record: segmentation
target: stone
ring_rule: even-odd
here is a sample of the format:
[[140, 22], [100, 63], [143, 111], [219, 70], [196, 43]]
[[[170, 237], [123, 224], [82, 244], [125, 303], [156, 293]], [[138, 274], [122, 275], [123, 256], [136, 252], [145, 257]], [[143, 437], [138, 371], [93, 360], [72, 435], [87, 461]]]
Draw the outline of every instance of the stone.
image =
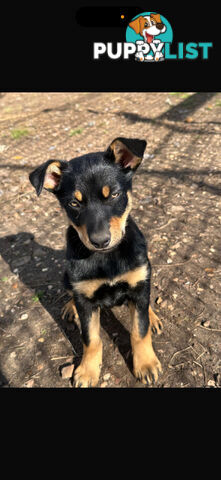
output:
[[67, 379], [71, 378], [73, 374], [74, 368], [75, 367], [74, 364], [72, 364], [67, 366], [66, 366], [61, 369], [61, 375], [63, 379]]

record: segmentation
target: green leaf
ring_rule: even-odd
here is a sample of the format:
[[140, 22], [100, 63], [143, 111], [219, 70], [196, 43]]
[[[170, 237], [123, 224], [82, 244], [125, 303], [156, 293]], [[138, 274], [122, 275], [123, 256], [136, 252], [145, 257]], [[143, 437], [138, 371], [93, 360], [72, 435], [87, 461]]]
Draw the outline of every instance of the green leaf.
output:
[[83, 132], [83, 128], [76, 128], [78, 129], [71, 130], [69, 134], [71, 136], [77, 135], [82, 133]]

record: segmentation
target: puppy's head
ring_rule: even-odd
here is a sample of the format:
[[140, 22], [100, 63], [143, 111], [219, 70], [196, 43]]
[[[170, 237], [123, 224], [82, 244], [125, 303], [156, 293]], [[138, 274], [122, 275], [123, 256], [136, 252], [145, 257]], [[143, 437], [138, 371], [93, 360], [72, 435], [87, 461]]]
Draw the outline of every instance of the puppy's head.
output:
[[134, 31], [144, 37], [144, 40], [149, 43], [153, 40], [153, 38], [161, 33], [165, 33], [166, 29], [166, 26], [162, 23], [161, 19], [160, 14], [151, 14], [147, 16], [141, 16], [129, 23], [129, 26], [134, 29]]
[[40, 166], [29, 175], [30, 180], [39, 196], [43, 188], [54, 193], [65, 210], [71, 224], [78, 233], [81, 240], [89, 250], [98, 251], [109, 251], [118, 245], [124, 236], [128, 216], [132, 206], [132, 198], [131, 191], [133, 174], [138, 167], [142, 160], [146, 144], [144, 140], [120, 138], [114, 140], [105, 152], [90, 153], [67, 162], [58, 160], [50, 160]]

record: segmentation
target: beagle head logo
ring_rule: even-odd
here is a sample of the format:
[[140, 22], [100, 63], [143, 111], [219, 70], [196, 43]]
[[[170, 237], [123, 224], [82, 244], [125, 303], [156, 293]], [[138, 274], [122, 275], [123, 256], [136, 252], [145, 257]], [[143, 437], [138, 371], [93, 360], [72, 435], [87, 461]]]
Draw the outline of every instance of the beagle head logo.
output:
[[163, 23], [159, 14], [155, 14], [151, 13], [150, 15], [140, 16], [131, 22], [130, 21], [129, 25], [136, 33], [141, 35], [144, 39], [144, 42], [149, 43], [153, 41], [154, 37], [166, 31], [166, 27]]
[[135, 43], [137, 48], [136, 49], [135, 60], [149, 62], [158, 61], [162, 61], [165, 59], [164, 50], [164, 46], [165, 42], [172, 42], [172, 29], [168, 21], [161, 15], [157, 13], [146, 12], [135, 17], [129, 24], [126, 31], [126, 41]]

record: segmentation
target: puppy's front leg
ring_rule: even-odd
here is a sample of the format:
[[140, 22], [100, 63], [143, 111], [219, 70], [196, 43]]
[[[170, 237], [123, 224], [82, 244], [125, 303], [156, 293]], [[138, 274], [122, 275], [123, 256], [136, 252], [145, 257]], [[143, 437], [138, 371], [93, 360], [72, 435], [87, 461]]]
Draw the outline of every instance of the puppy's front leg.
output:
[[147, 293], [144, 288], [143, 296], [135, 302], [130, 302], [129, 307], [132, 320], [133, 323], [131, 337], [131, 341], [133, 357], [133, 365], [134, 375], [145, 384], [157, 381], [158, 377], [158, 372], [162, 371], [161, 365], [153, 349], [151, 335], [151, 326], [149, 320], [149, 302], [147, 299]]
[[77, 308], [81, 324], [83, 345], [83, 356], [80, 364], [75, 371], [74, 374], [75, 387], [94, 387], [98, 384], [102, 361], [102, 342], [100, 336], [100, 308], [94, 309], [86, 301], [80, 304], [77, 304]]

